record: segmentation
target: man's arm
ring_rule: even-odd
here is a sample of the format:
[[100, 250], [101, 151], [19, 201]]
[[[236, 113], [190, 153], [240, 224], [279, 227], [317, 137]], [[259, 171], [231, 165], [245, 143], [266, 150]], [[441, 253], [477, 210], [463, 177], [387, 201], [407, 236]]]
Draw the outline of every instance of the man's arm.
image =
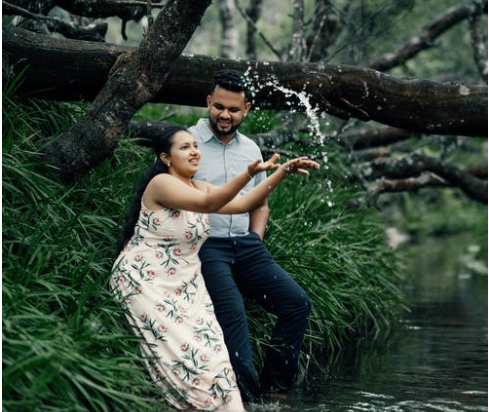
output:
[[250, 231], [255, 232], [259, 235], [262, 240], [264, 239], [265, 231], [268, 223], [269, 213], [269, 209], [268, 204], [266, 198], [262, 205], [256, 208], [249, 212], [250, 218]]

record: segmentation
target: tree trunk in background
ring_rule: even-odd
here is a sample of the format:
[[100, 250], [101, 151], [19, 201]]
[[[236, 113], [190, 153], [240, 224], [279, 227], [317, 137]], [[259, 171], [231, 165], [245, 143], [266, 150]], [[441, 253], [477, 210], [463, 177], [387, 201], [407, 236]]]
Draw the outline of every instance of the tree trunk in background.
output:
[[256, 28], [255, 26], [261, 14], [262, 8], [262, 0], [250, 0], [249, 5], [246, 11], [249, 19], [247, 26], [247, 41], [246, 54], [250, 59], [255, 60], [257, 57], [255, 38]]
[[312, 33], [307, 40], [308, 48], [308, 56], [307, 60], [312, 62], [326, 59], [328, 53], [328, 49], [335, 41], [341, 29], [340, 19], [334, 14], [333, 5], [331, 0], [317, 0], [313, 23], [313, 29]]
[[285, 60], [298, 62], [305, 61], [304, 59], [306, 50], [305, 34], [304, 19], [304, 0], [293, 0], [292, 28], [292, 32], [291, 43]]
[[217, 3], [219, 7], [219, 11], [222, 28], [221, 45], [221, 57], [234, 59], [238, 58], [239, 37], [238, 26], [236, 20], [236, 10], [234, 0], [218, 0]]

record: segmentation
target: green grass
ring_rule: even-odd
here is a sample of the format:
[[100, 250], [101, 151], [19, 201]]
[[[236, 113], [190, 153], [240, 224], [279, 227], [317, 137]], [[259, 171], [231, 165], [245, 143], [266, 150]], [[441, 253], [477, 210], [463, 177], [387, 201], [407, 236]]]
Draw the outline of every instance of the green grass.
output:
[[[125, 320], [107, 289], [110, 261], [119, 227], [119, 221], [128, 201], [127, 197], [136, 175], [131, 176], [129, 167], [118, 171], [121, 159], [117, 157], [101, 166], [96, 172], [71, 187], [67, 187], [46, 177], [46, 167], [39, 159], [38, 150], [48, 136], [73, 121], [78, 108], [51, 103], [31, 101], [21, 104], [11, 101], [7, 95], [4, 99], [3, 126], [3, 201], [2, 205], [3, 227], [3, 411], [111, 411], [154, 410], [154, 404], [158, 397], [147, 377], [135, 339], [127, 330]], [[140, 156], [132, 154], [136, 162]]]

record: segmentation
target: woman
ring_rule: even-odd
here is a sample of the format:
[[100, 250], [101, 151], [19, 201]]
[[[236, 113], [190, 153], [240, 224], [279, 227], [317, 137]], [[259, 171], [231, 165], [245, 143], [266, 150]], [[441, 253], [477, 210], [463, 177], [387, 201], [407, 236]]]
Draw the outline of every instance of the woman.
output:
[[[275, 164], [279, 157], [276, 153], [268, 162], [255, 161], [240, 175], [218, 188], [204, 182], [191, 180], [199, 167], [200, 153], [195, 140], [184, 128], [176, 125], [165, 128], [153, 144], [157, 158], [144, 176], [134, 200], [133, 208], [126, 220], [111, 278], [111, 288], [127, 310], [126, 314], [134, 333], [142, 339], [141, 348], [147, 360], [147, 365], [153, 379], [161, 387], [168, 402], [178, 409], [191, 409], [213, 411], [245, 411], [242, 402], [223, 337], [201, 274], [198, 250], [207, 237], [209, 226], [206, 213], [244, 213], [256, 207], [290, 173], [309, 173], [303, 168], [319, 168], [318, 164], [301, 156], [282, 165]], [[279, 169], [258, 186], [241, 196], [237, 194], [257, 172]]]

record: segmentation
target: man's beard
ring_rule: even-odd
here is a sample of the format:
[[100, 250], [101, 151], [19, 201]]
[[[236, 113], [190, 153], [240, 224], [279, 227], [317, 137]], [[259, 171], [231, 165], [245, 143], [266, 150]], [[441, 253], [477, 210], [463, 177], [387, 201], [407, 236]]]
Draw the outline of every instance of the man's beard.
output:
[[209, 117], [209, 123], [214, 133], [217, 137], [222, 136], [226, 136], [233, 135], [238, 129], [241, 123], [234, 125], [231, 122], [231, 126], [229, 130], [227, 131], [220, 130], [218, 127], [218, 122], [214, 121]]

